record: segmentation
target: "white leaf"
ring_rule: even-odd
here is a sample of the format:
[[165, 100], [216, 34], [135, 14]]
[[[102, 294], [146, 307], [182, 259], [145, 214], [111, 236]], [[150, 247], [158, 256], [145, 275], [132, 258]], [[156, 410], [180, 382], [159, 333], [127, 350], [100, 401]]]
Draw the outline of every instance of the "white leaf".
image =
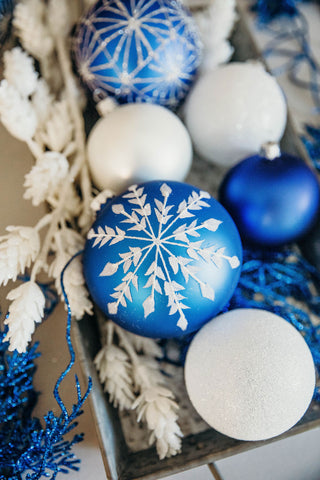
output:
[[[144, 188], [142, 187], [138, 188], [135, 192], [135, 193], [138, 197], [142, 196], [143, 192], [144, 192]], [[137, 187], [136, 185], [135, 187]]]
[[[135, 225], [134, 225], [127, 230], [129, 231], [140, 231], [144, 230], [145, 227], [142, 225], [142, 221], [139, 225], [139, 223]], [[145, 220], [144, 218], [141, 220]]]
[[30, 267], [31, 263], [35, 260], [40, 250], [40, 238], [38, 233], [35, 229], [30, 227], [8, 226], [6, 229], [9, 234], [0, 237], [0, 284], [6, 285], [9, 279], [15, 281], [18, 275], [24, 272], [26, 268]]
[[181, 271], [184, 277], [186, 283], [188, 283], [189, 277], [189, 273], [188, 269], [187, 269], [183, 266], [181, 266]]
[[118, 302], [107, 303], [108, 312], [110, 315], [114, 315], [117, 314], [118, 308]]
[[175, 234], [180, 233], [185, 231], [187, 227], [187, 224], [182, 224], [184, 225], [180, 225], [176, 230], [174, 230], [173, 234]]
[[176, 292], [177, 292], [185, 290], [185, 287], [184, 286], [180, 284], [175, 281], [172, 281], [171, 283], [172, 289]]
[[163, 223], [163, 217], [161, 212], [157, 209], [153, 210], [155, 211], [156, 216], [159, 223], [159, 224]]
[[182, 242], [189, 243], [189, 241], [187, 235], [183, 232], [177, 235], [174, 236], [175, 240], [178, 240]]
[[154, 285], [155, 279], [155, 275], [150, 275], [146, 283], [143, 288], [148, 288]]
[[99, 276], [110, 276], [117, 272], [119, 265], [118, 263], [112, 263], [108, 262], [105, 266], [101, 272]]
[[9, 351], [17, 350], [20, 353], [25, 352], [28, 344], [35, 329], [35, 323], [41, 323], [44, 314], [45, 298], [39, 286], [34, 281], [29, 281], [10, 291], [6, 298], [12, 301], [9, 308], [9, 314], [4, 323], [8, 325], [9, 329], [3, 341], [10, 341]]
[[189, 230], [191, 231], [187, 230], [186, 233], [189, 235], [195, 237], [199, 237], [200, 235], [197, 231], [193, 229], [194, 230]]
[[145, 202], [147, 197], [147, 195], [145, 194], [141, 196], [140, 199], [140, 204], [143, 208], [145, 206]]
[[94, 363], [99, 373], [99, 378], [102, 384], [104, 384], [104, 389], [109, 393], [110, 401], [115, 407], [119, 407], [120, 410], [130, 408], [134, 399], [132, 379], [132, 368], [128, 356], [125, 351], [115, 345], [105, 345], [98, 353], [94, 359]]
[[132, 283], [136, 289], [137, 291], [138, 289], [138, 279], [137, 275], [133, 275], [132, 278], [131, 283], [132, 281]]
[[4, 52], [4, 76], [8, 82], [10, 84], [16, 88], [22, 97], [26, 98], [33, 94], [37, 87], [37, 83], [38, 73], [35, 71], [33, 59], [24, 51], [19, 46]]
[[210, 262], [211, 261], [211, 257], [212, 253], [209, 249], [202, 249], [204, 250], [199, 250], [199, 254], [206, 262]]
[[20, 40], [25, 50], [27, 51], [38, 60], [49, 59], [53, 49], [54, 43], [47, 27], [44, 23], [46, 5], [40, 0], [24, 0], [17, 3], [14, 12], [13, 24]]
[[171, 300], [169, 314], [170, 316], [175, 314], [178, 310], [178, 308], [177, 304], [172, 301]]
[[142, 253], [140, 248], [132, 248], [130, 249], [133, 253], [133, 260], [134, 266], [138, 266], [137, 265], [141, 257]]
[[124, 208], [122, 204], [115, 204], [111, 206], [112, 210], [115, 214], [122, 214], [124, 212]]
[[164, 226], [165, 225], [166, 225], [170, 219], [171, 217], [172, 219], [173, 215], [164, 215], [163, 218], [162, 222]]
[[221, 256], [214, 254], [212, 256], [212, 260], [214, 263], [218, 268], [222, 268], [223, 266], [223, 260]]
[[145, 318], [153, 312], [154, 312], [155, 308], [154, 296], [150, 296], [146, 298], [146, 299], [143, 303], [144, 312], [144, 316]]
[[119, 299], [121, 295], [121, 292], [119, 291], [117, 291], [115, 292], [110, 295], [112, 298]]
[[208, 192], [201, 190], [200, 193], [201, 198], [209, 198], [207, 199], [211, 198], [211, 196]]
[[219, 227], [221, 225], [222, 221], [213, 218], [206, 220], [202, 225], [202, 226], [211, 231], [216, 231]]
[[188, 211], [188, 209], [183, 210], [180, 214], [180, 218], [183, 218], [194, 217], [194, 214]]
[[209, 207], [210, 205], [208, 203], [201, 200], [200, 199], [197, 203], [197, 206], [200, 207]]
[[196, 251], [191, 248], [188, 248], [187, 251], [187, 255], [188, 253], [189, 257], [193, 258], [194, 260], [198, 260], [199, 258], [198, 253], [197, 255]]
[[158, 267], [157, 265], [156, 272], [157, 277], [158, 277], [163, 280], [165, 280], [165, 276], [163, 271], [161, 267], [159, 265]]
[[123, 265], [123, 270], [125, 273], [130, 269], [132, 262], [132, 260], [126, 260], [124, 264]]
[[175, 274], [177, 274], [179, 269], [179, 265], [178, 261], [176, 257], [171, 255], [170, 257], [169, 255], [169, 262], [171, 266], [174, 273]]
[[35, 91], [32, 96], [32, 104], [35, 110], [38, 120], [38, 126], [42, 128], [48, 117], [52, 107], [53, 100], [53, 96], [50, 91], [49, 87], [46, 81], [41, 77], [37, 82]]
[[74, 129], [74, 125], [69, 108], [69, 105], [66, 99], [63, 99], [52, 103], [48, 116], [38, 133], [42, 141], [48, 148], [50, 150], [62, 153], [69, 148], [73, 141]]
[[155, 279], [154, 286], [155, 290], [159, 293], [162, 294], [162, 290], [160, 285], [157, 279]]
[[179, 215], [183, 210], [185, 210], [187, 206], [187, 203], [184, 199], [179, 205], [177, 211]]
[[166, 183], [163, 183], [160, 188], [160, 191], [163, 196], [163, 197], [167, 197], [171, 194], [172, 190]]
[[[123, 198], [129, 198], [127, 199], [135, 198], [135, 193], [131, 191], [130, 192], [124, 195], [123, 194]], [[131, 186], [129, 189], [130, 190], [132, 190]]]
[[215, 298], [215, 293], [213, 289], [206, 283], [200, 283], [200, 287], [202, 296], [209, 299], [213, 301]]
[[23, 141], [30, 141], [34, 135], [37, 127], [38, 121], [34, 107], [28, 99], [22, 97], [18, 91], [4, 79], [0, 84], [0, 113], [1, 121], [7, 130], [15, 137]]
[[229, 259], [230, 267], [231, 265], [232, 269], [234, 269], [238, 267], [239, 267], [240, 263], [240, 261], [238, 257], [236, 256], [234, 256]]
[[127, 306], [127, 303], [125, 299], [125, 295], [123, 295], [119, 297], [119, 301], [122, 306], [125, 307]]
[[118, 235], [124, 237], [125, 235], [125, 231], [121, 229], [117, 226], [116, 227], [116, 231]]
[[154, 201], [160, 213], [162, 213], [164, 206], [163, 201], [162, 203], [159, 199], [155, 198], [154, 197]]
[[153, 273], [154, 273], [156, 266], [155, 262], [153, 261], [150, 265], [146, 273], [144, 274], [147, 276]]
[[141, 204], [140, 199], [135, 197], [129, 200], [130, 205], [131, 204], [140, 206]]
[[110, 246], [120, 242], [126, 237], [122, 236], [116, 236], [118, 237], [114, 237], [110, 243]]
[[42, 202], [51, 197], [58, 196], [61, 188], [61, 184], [67, 175], [69, 168], [69, 164], [65, 156], [57, 152], [51, 151], [49, 152], [44, 152], [42, 156], [37, 159], [36, 163], [25, 177], [24, 187], [26, 188], [24, 196], [25, 199], [31, 199], [34, 206], [38, 206]]
[[179, 319], [177, 323], [177, 325], [181, 330], [185, 331], [188, 325], [188, 323], [184, 315], [182, 314], [181, 314]]

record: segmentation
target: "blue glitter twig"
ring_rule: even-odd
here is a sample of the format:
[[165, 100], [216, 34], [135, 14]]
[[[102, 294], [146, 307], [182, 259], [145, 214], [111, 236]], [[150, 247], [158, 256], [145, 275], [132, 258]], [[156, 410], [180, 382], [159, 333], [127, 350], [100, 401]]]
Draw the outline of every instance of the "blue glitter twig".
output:
[[[272, 71], [275, 76], [286, 72], [290, 81], [297, 86], [309, 91], [314, 105], [314, 113], [320, 113], [320, 66], [310, 47], [309, 31], [308, 22], [297, 6], [299, 2], [294, 0], [258, 0], [251, 5], [251, 10], [255, 11], [259, 25], [271, 34], [273, 37], [264, 50], [263, 54], [265, 57], [277, 55], [285, 59], [283, 64]], [[320, 172], [320, 129], [310, 125], [305, 125], [305, 134], [300, 137], [315, 168]], [[286, 17], [286, 21], [279, 24], [273, 21], [280, 17]], [[308, 72], [309, 80], [300, 77], [302, 72], [306, 73], [306, 68]], [[288, 41], [294, 41], [297, 48], [288, 47]]]
[[[87, 390], [82, 397], [79, 379], [75, 376], [77, 396], [77, 401], [72, 407], [71, 413], [69, 413], [60, 396], [59, 391], [61, 383], [70, 371], [75, 362], [75, 354], [71, 340], [71, 312], [69, 303], [63, 283], [63, 276], [67, 268], [73, 259], [82, 252], [78, 252], [66, 265], [61, 275], [61, 284], [68, 311], [66, 337], [70, 355], [70, 361], [58, 379], [54, 391], [55, 398], [61, 410], [61, 415], [57, 416], [50, 410], [44, 417], [45, 424], [43, 428], [40, 420], [32, 417], [32, 411], [36, 403], [37, 395], [33, 387], [33, 375], [35, 371], [34, 359], [40, 355], [36, 351], [38, 345], [29, 348], [26, 353], [19, 354], [15, 351], [11, 354], [7, 351], [8, 342], [0, 344], [0, 400], [3, 400], [0, 422], [0, 480], [39, 480], [42, 476], [54, 480], [59, 473], [67, 473], [71, 470], [79, 470], [79, 461], [72, 452], [72, 447], [83, 439], [83, 434], [77, 434], [70, 440], [65, 440], [64, 436], [77, 426], [76, 420], [82, 412], [83, 404], [87, 398], [93, 384], [89, 377]], [[55, 303], [50, 287], [42, 285], [49, 298], [48, 307], [52, 308]], [[7, 329], [0, 333], [0, 342], [4, 337]]]

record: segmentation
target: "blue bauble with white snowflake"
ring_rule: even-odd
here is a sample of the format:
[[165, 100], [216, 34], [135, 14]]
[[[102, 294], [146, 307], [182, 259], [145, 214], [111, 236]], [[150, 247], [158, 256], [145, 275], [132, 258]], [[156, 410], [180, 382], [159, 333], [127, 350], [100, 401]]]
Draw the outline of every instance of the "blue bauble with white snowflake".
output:
[[177, 0], [99, 0], [89, 11], [80, 22], [75, 39], [75, 58], [78, 71], [83, 81], [93, 93], [96, 99], [101, 99], [111, 94], [119, 103], [136, 102], [150, 102], [174, 108], [182, 102], [194, 81], [201, 56], [201, 41], [194, 20], [184, 6]]
[[[243, 242], [266, 247], [277, 247], [296, 241], [308, 232], [316, 220], [320, 202], [320, 192], [319, 185], [316, 175], [301, 158], [281, 152], [276, 150], [274, 156], [256, 155], [245, 159], [229, 170], [220, 187], [219, 199], [231, 215], [237, 225]], [[271, 143], [269, 153], [274, 148]]]
[[83, 263], [86, 282], [93, 299], [103, 312], [124, 328], [139, 335], [160, 338], [178, 337], [197, 330], [205, 323], [222, 310], [231, 297], [239, 279], [242, 259], [242, 246], [236, 226], [224, 207], [206, 192], [188, 184], [177, 182], [154, 181], [130, 187], [126, 192], [110, 201], [98, 216], [89, 233], [84, 252]]

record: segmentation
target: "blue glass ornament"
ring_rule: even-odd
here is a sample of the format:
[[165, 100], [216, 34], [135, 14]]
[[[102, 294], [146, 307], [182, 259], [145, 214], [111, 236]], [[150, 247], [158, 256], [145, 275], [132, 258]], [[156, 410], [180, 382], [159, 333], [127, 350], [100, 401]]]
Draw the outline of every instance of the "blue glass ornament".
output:
[[219, 312], [229, 300], [238, 282], [242, 259], [242, 248], [239, 234], [230, 216], [222, 206], [207, 193], [185, 183], [154, 181], [131, 187], [123, 194], [111, 200], [99, 215], [88, 235], [83, 260], [85, 278], [92, 298], [105, 313], [123, 328], [140, 335], [158, 338], [178, 337], [195, 331]]
[[114, 96], [119, 103], [136, 102], [151, 102], [174, 108], [185, 98], [195, 78], [201, 55], [201, 41], [194, 21], [189, 13], [179, 1], [165, 0], [99, 0], [81, 21], [76, 34], [75, 45], [75, 58], [78, 71], [83, 81], [94, 94], [95, 99], [101, 99], [108, 95]]
[[220, 187], [219, 198], [234, 220], [239, 230], [243, 242], [269, 247], [279, 246], [295, 241], [307, 232], [315, 222], [319, 206], [320, 194], [319, 185], [316, 177], [312, 170], [299, 158], [279, 151], [279, 155], [272, 159], [262, 155], [256, 155], [245, 159], [229, 170]]

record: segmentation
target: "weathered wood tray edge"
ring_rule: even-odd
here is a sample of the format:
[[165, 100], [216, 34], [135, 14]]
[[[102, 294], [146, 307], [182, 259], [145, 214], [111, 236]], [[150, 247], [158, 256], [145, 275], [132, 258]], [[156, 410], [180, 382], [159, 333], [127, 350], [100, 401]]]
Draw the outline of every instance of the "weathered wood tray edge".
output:
[[92, 378], [93, 388], [89, 397], [95, 421], [103, 459], [108, 480], [155, 480], [165, 476], [201, 465], [206, 464], [268, 444], [311, 429], [320, 426], [320, 405], [313, 402], [300, 422], [289, 431], [282, 435], [266, 441], [256, 442], [249, 442], [239, 441], [225, 436], [210, 428], [203, 432], [185, 437], [182, 442], [182, 453], [174, 457], [160, 461], [154, 448], [133, 453], [129, 451], [124, 438], [117, 410], [111, 406], [100, 382], [93, 361], [95, 356], [101, 347], [99, 337], [97, 317], [86, 317], [80, 321], [73, 324], [73, 333], [79, 357], [84, 374]]
[[[182, 453], [174, 457], [160, 461], [154, 448], [133, 453], [129, 451], [124, 438], [120, 421], [117, 410], [111, 406], [98, 378], [93, 362], [95, 356], [101, 347], [99, 337], [98, 319], [94, 317], [86, 317], [80, 321], [73, 324], [73, 331], [77, 352], [79, 356], [84, 374], [91, 377], [93, 382], [93, 388], [89, 399], [92, 408], [103, 459], [108, 480], [153, 480], [201, 465], [211, 463], [226, 457], [268, 444], [311, 429], [320, 426], [320, 406], [312, 403], [310, 407], [300, 422], [288, 432], [276, 438], [261, 442], [248, 442], [238, 441], [222, 435], [211, 428], [198, 434], [185, 437], [182, 442]], [[243, 61], [249, 59], [261, 59], [247, 24], [242, 7], [239, 11], [239, 19], [232, 39], [236, 50], [235, 60]], [[282, 141], [282, 147], [288, 152], [302, 156], [309, 162], [306, 153], [292, 126], [289, 113], [286, 131]], [[206, 168], [206, 178], [210, 177], [207, 170], [212, 170], [213, 175], [216, 174], [213, 167], [199, 159], [196, 169]], [[210, 191], [215, 190], [207, 185], [199, 185]], [[196, 184], [191, 173], [190, 182]]]

